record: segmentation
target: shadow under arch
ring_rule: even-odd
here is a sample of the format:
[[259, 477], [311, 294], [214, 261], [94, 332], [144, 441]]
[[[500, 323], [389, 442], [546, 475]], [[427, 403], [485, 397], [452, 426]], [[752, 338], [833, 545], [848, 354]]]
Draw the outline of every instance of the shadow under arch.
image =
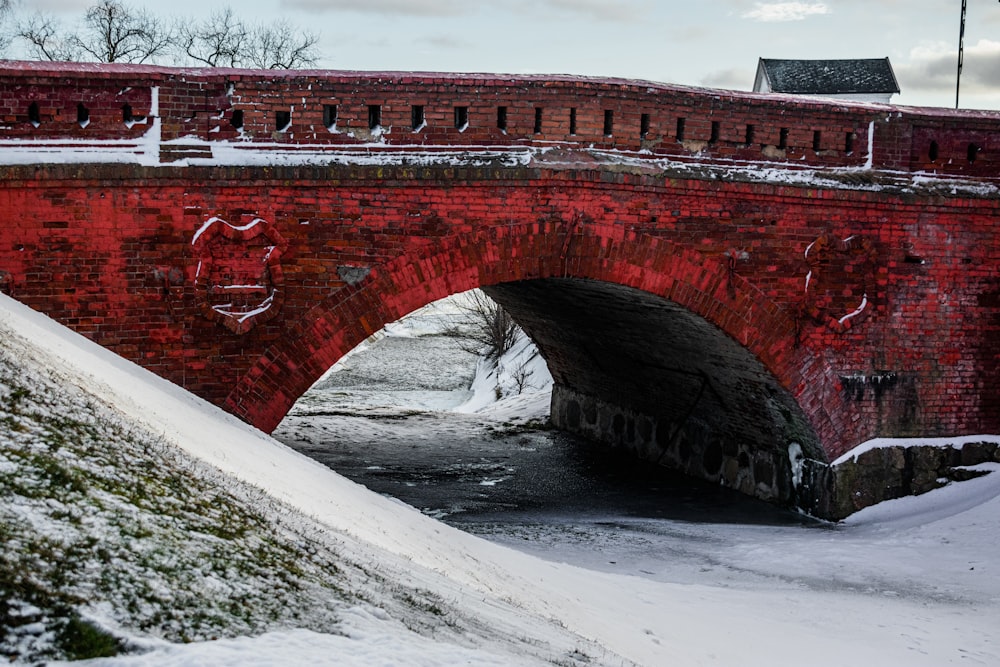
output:
[[[712, 343], [697, 349], [708, 354], [721, 340], [754, 372], [735, 378], [735, 382], [747, 384], [751, 374], [759, 378], [742, 389], [741, 409], [766, 408], [781, 416], [771, 434], [774, 458], [765, 464], [788, 468], [788, 446], [793, 437], [808, 458], [828, 462], [831, 451], [822, 443], [834, 435], [834, 424], [825, 410], [807, 407], [824, 404], [814, 377], [806, 377], [803, 368], [816, 372], [808, 351], [796, 345], [795, 319], [725, 264], [669, 240], [627, 231], [618, 225], [594, 223], [574, 227], [558, 220], [493, 226], [471, 236], [447, 236], [429, 240], [418, 254], [408, 254], [374, 267], [362, 281], [340, 289], [308, 311], [289, 332], [262, 355], [228, 397], [225, 408], [268, 433], [276, 427], [294, 404], [338, 359], [382, 327], [433, 301], [474, 288], [484, 288], [506, 306], [541, 347], [567, 410], [573, 397], [581, 405], [589, 400], [588, 409], [621, 410], [626, 417], [630, 407], [613, 392], [593, 391], [595, 383], [580, 383], [574, 377], [570, 355], [560, 362], [559, 341], [543, 334], [543, 320], [532, 321], [529, 310], [538, 306], [537, 294], [526, 301], [525, 294], [559, 286], [591, 285], [587, 293], [596, 294], [592, 286], [603, 283], [607, 298], [630, 301], [639, 309], [655, 304], [661, 316], [682, 314], [692, 335]], [[652, 441], [665, 444], [661, 429], [677, 430], [678, 416], [649, 415], [647, 408], [632, 411], [654, 420]], [[703, 392], [712, 392], [726, 410], [725, 398], [709, 379]], [[735, 455], [730, 444], [719, 442], [723, 458]], [[572, 415], [562, 415], [560, 426], [569, 427]], [[679, 430], [670, 437], [690, 442], [692, 434], [682, 437]], [[761, 447], [752, 434], [746, 434], [751, 447]], [[727, 474], [721, 464], [715, 478]], [[554, 397], [553, 416], [560, 412]], [[658, 345], [654, 335], [648, 345]]]

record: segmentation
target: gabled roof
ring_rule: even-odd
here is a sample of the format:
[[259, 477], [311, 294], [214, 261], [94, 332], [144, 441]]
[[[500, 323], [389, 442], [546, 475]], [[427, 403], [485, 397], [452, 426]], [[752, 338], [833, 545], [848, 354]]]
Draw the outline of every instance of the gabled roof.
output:
[[900, 89], [888, 58], [873, 59], [817, 60], [789, 60], [760, 58], [759, 62], [755, 90], [764, 90], [760, 85], [762, 76], [766, 78], [772, 92], [798, 94], [806, 94], [899, 93]]

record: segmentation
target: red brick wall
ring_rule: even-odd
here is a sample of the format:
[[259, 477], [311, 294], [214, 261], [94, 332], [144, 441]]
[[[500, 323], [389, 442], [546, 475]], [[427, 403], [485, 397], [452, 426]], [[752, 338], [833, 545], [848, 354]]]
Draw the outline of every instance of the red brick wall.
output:
[[[220, 69], [174, 69], [145, 66], [8, 62], [0, 65], [0, 139], [31, 139], [37, 141], [135, 139], [150, 127], [123, 123], [122, 106], [128, 103], [138, 119], [156, 112], [164, 140], [224, 141], [238, 138], [245, 149], [266, 144], [348, 146], [370, 143], [369, 106], [379, 107], [382, 129], [376, 140], [385, 146], [538, 145], [585, 145], [702, 161], [751, 161], [797, 166], [865, 166], [871, 141], [875, 168], [997, 178], [1000, 167], [1000, 113], [864, 105], [685, 87], [639, 81], [543, 76], [374, 73], [323, 71], [270, 72]], [[417, 132], [412, 127], [413, 106], [423, 106], [426, 125]], [[455, 128], [455, 107], [467, 108], [468, 127]], [[83, 128], [77, 121], [77, 104], [88, 107], [91, 121]], [[324, 107], [336, 107], [336, 129], [325, 126]], [[496, 127], [499, 107], [506, 108], [506, 131]], [[36, 103], [40, 120], [29, 123], [29, 107]], [[278, 113], [289, 115], [288, 128], [277, 128]], [[605, 134], [605, 112], [612, 112], [612, 134]], [[541, 110], [541, 132], [535, 132], [536, 108]], [[576, 132], [571, 134], [570, 110], [575, 109]], [[236, 113], [244, 118], [239, 130], [232, 125]], [[174, 159], [179, 153], [164, 150], [163, 160]], [[678, 119], [683, 119], [684, 134], [678, 139]], [[642, 137], [643, 115], [647, 118], [648, 132]], [[931, 142], [937, 144], [936, 157], [930, 157]]]
[[[713, 323], [757, 356], [803, 408], [830, 458], [868, 437], [1000, 432], [1000, 244], [997, 239], [998, 198], [951, 193], [951, 189], [884, 188], [881, 192], [726, 180], [680, 172], [651, 176], [596, 170], [513, 167], [381, 166], [230, 168], [48, 165], [0, 168], [0, 286], [31, 306], [262, 427], [271, 430], [295, 401], [337, 358], [384, 325], [435, 299], [476, 286], [539, 277], [575, 277], [619, 283], [670, 299]], [[257, 280], [272, 300], [262, 314], [226, 315], [218, 310], [234, 289], [253, 304]], [[839, 322], [867, 298], [863, 313]]]

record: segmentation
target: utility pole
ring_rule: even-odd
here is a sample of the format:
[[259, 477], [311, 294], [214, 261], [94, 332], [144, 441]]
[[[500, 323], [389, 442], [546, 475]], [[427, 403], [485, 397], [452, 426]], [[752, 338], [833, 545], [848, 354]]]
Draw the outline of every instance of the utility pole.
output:
[[966, 17], [967, 0], [962, 0], [961, 8], [960, 29], [959, 36], [958, 57], [956, 87], [956, 99], [955, 108], [959, 109], [959, 97], [960, 81], [963, 65], [964, 43], [964, 37]]
[[958, 58], [956, 86], [956, 110], [959, 106], [959, 95], [960, 79], [963, 66], [964, 44], [964, 37], [966, 18], [967, 0], [962, 0], [961, 8], [960, 27], [959, 35]]

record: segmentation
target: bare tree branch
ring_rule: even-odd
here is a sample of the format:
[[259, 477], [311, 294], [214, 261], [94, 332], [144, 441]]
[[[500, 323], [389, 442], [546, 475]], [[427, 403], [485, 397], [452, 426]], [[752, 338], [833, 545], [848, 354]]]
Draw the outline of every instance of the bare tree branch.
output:
[[160, 20], [142, 10], [135, 10], [116, 0], [103, 0], [87, 11], [82, 31], [71, 35], [68, 41], [82, 53], [98, 62], [112, 63], [117, 62], [144, 63], [158, 56], [167, 54], [172, 44], [173, 34]]
[[214, 12], [205, 23], [181, 23], [178, 27], [178, 47], [186, 57], [198, 63], [213, 67], [240, 67], [243, 62], [243, 55], [247, 48], [249, 32], [245, 24], [236, 17], [231, 8], [227, 7], [222, 10]]
[[465, 335], [473, 344], [463, 347], [464, 350], [476, 354], [484, 354], [488, 359], [497, 360], [514, 345], [520, 332], [520, 328], [506, 310], [480, 290], [473, 290], [468, 293], [466, 304], [462, 307], [466, 315], [470, 330]]
[[286, 21], [266, 25], [260, 24], [253, 27], [251, 31], [247, 50], [244, 56], [246, 64], [253, 68], [268, 69], [294, 69], [314, 65], [319, 57], [316, 46], [319, 40], [319, 35], [306, 31], [299, 31]]
[[[107, 63], [120, 62], [143, 63], [166, 58], [213, 67], [242, 67], [264, 69], [293, 69], [316, 65], [319, 35], [293, 27], [286, 21], [264, 24], [246, 24], [229, 7], [216, 11], [204, 22], [182, 21], [172, 27], [142, 9], [136, 9], [119, 0], [100, 0], [90, 7], [78, 29], [67, 34], [53, 17], [37, 13], [16, 26], [15, 36], [25, 42], [31, 57], [47, 60], [88, 60]], [[16, 0], [0, 0], [0, 19], [10, 9]], [[0, 48], [4, 41], [0, 33]]]
[[36, 59], [54, 61], [74, 61], [79, 59], [79, 52], [69, 40], [62, 39], [59, 35], [66, 34], [59, 22], [53, 16], [36, 13], [17, 23], [14, 32], [14, 37], [26, 43], [29, 56]]
[[314, 33], [300, 30], [283, 20], [272, 24], [246, 24], [228, 7], [212, 14], [209, 19], [201, 23], [179, 24], [177, 51], [185, 58], [196, 63], [214, 67], [242, 67], [262, 69], [293, 69], [316, 64], [318, 57], [316, 46], [320, 38]]
[[0, 52], [5, 50], [15, 36], [15, 26], [12, 25], [10, 20], [13, 0], [0, 0]]

